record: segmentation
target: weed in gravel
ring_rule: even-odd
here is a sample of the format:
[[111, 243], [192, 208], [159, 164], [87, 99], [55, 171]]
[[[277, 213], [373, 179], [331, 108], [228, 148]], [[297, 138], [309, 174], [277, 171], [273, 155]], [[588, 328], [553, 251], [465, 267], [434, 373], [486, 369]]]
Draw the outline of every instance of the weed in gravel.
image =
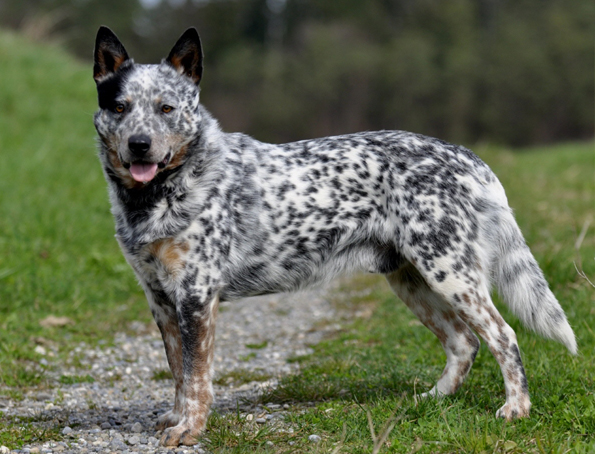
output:
[[0, 389], [0, 396], [4, 396], [10, 399], [11, 400], [17, 401], [21, 401], [24, 399], [24, 395], [21, 389], [17, 388], [4, 388]]
[[7, 416], [0, 412], [0, 427], [3, 427], [0, 431], [0, 445], [19, 447], [19, 448], [26, 444], [44, 441], [50, 439], [56, 441], [62, 440], [59, 426], [49, 418], [44, 416], [19, 417], [11, 416]]
[[245, 355], [241, 355], [237, 358], [241, 361], [246, 362], [256, 358], [257, 354], [255, 352], [251, 352]]
[[87, 405], [90, 410], [96, 410], [99, 408], [98, 404], [93, 401], [93, 400], [88, 398], [86, 401]]
[[266, 340], [260, 343], [251, 343], [245, 344], [245, 347], [251, 349], [263, 349], [267, 347], [268, 343]]
[[59, 382], [62, 384], [70, 385], [78, 383], [94, 383], [95, 379], [91, 376], [87, 374], [88, 375], [63, 375], [59, 378]]
[[156, 370], [154, 371], [152, 376], [152, 380], [158, 381], [163, 380], [168, 380], [172, 379], [173, 381], [173, 376], [170, 370], [166, 369], [159, 369], [161, 370]]
[[263, 382], [269, 380], [272, 375], [257, 370], [239, 369], [235, 369], [227, 373], [222, 374], [213, 381], [214, 384], [222, 386], [240, 386], [240, 385], [252, 382]]
[[111, 387], [115, 386], [115, 382], [121, 381], [122, 379], [122, 375], [118, 373], [108, 372], [105, 378], [107, 382]]

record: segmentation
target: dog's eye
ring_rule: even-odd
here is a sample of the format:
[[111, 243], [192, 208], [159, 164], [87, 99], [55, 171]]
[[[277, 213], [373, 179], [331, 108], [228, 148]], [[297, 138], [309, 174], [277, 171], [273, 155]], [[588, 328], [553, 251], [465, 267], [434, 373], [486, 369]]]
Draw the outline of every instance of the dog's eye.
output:
[[173, 107], [168, 105], [163, 105], [161, 109], [163, 113], [170, 113], [173, 109]]
[[125, 109], [125, 108], [124, 104], [117, 104], [114, 109], [116, 113], [123, 113]]

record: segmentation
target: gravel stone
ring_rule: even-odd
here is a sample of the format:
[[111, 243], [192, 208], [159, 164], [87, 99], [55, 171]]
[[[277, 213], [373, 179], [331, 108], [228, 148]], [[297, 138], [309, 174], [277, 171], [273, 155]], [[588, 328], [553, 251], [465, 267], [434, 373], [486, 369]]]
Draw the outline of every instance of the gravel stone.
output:
[[318, 435], [313, 434], [308, 437], [308, 440], [313, 443], [319, 443], [321, 441], [321, 437]]
[[128, 443], [131, 445], [136, 445], [140, 443], [140, 438], [137, 436], [133, 436], [128, 439]]
[[112, 449], [121, 450], [123, 450], [127, 449], [126, 445], [121, 441], [116, 439], [107, 445]]
[[41, 392], [37, 394], [35, 398], [37, 400], [41, 402], [47, 401], [52, 399], [52, 395], [46, 392]]
[[[37, 417], [39, 428], [51, 428], [58, 424], [64, 427], [61, 433], [69, 436], [70, 444], [31, 443], [26, 446], [30, 453], [62, 451], [68, 453], [123, 452], [145, 454], [184, 453], [208, 453], [200, 445], [172, 450], [158, 446], [159, 433], [154, 430], [158, 416], [173, 408], [174, 388], [173, 379], [155, 379], [169, 369], [160, 335], [154, 323], [132, 322], [127, 333], [116, 333], [112, 342], [102, 342], [96, 347], [83, 342], [73, 345], [66, 361], [47, 354], [47, 367], [38, 366], [51, 381], [52, 389], [26, 394], [22, 400], [14, 400], [0, 393], [0, 409], [6, 416]], [[265, 388], [274, 387], [281, 376], [297, 371], [299, 363], [286, 360], [313, 352], [311, 347], [330, 333], [340, 329], [337, 313], [325, 298], [325, 289], [290, 295], [285, 294], [256, 297], [234, 302], [220, 303], [217, 323], [214, 366], [215, 376], [213, 408], [220, 414], [241, 412], [247, 421], [282, 426], [285, 414], [300, 409], [271, 402], [264, 406], [250, 403]], [[234, 383], [231, 375], [233, 371], [255, 373], [264, 379], [247, 383]], [[95, 381], [67, 385], [59, 382], [62, 375], [81, 376], [90, 375]], [[8, 448], [0, 447], [0, 454], [9, 453]]]

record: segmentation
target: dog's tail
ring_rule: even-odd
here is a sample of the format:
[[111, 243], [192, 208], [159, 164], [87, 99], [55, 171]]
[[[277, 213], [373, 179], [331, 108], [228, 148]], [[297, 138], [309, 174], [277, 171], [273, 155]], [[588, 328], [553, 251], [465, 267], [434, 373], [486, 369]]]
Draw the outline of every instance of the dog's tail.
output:
[[541, 269], [529, 249], [511, 212], [507, 209], [500, 220], [500, 228], [497, 248], [494, 278], [500, 295], [515, 315], [528, 327], [545, 337], [556, 340], [565, 345], [572, 354], [577, 354], [577, 346], [574, 333], [568, 322], [564, 312], [556, 298], [550, 289]]

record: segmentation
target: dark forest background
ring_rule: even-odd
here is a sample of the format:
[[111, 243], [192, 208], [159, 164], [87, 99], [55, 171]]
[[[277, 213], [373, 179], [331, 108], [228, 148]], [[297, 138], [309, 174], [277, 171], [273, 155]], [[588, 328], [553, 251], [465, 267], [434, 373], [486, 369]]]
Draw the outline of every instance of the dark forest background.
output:
[[0, 27], [16, 29], [35, 40], [59, 42], [82, 59], [90, 60], [97, 26], [106, 24], [116, 32], [137, 62], [156, 62], [163, 58], [186, 27], [196, 26], [202, 36], [205, 58], [202, 101], [220, 120], [225, 130], [247, 132], [262, 140], [279, 142], [311, 137], [375, 129], [405, 129], [461, 143], [484, 141], [514, 146], [591, 138], [594, 132], [595, 2], [591, 0], [183, 0], [37, 0], [0, 0]]

